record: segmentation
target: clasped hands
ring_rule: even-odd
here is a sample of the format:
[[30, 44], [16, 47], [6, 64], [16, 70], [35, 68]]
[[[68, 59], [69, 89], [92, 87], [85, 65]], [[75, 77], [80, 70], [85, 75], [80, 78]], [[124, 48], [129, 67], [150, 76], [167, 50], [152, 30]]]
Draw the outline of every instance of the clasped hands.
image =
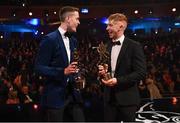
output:
[[98, 65], [98, 68], [99, 72], [98, 73], [101, 78], [102, 76], [102, 79], [101, 80], [104, 85], [109, 86], [111, 87], [116, 85], [117, 83], [117, 79], [115, 78], [111, 78], [107, 80], [103, 79], [106, 75], [108, 71], [107, 67], [108, 69], [108, 65], [106, 64], [104, 65]]

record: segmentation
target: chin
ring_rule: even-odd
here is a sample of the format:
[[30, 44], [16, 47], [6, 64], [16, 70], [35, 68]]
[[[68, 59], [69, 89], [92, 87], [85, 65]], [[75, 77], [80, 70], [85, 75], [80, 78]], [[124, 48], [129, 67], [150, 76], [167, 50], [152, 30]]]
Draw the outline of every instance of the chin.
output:
[[76, 32], [76, 28], [74, 28], [73, 27], [72, 32]]
[[108, 37], [112, 39], [114, 37], [112, 35], [108, 35], [110, 36]]

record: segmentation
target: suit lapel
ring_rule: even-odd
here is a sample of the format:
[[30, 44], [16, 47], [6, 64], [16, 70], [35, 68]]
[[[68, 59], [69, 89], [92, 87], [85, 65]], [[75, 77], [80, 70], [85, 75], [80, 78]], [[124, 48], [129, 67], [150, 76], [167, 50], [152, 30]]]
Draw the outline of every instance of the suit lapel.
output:
[[61, 35], [59, 31], [57, 30], [58, 37], [57, 35], [57, 38], [59, 39], [57, 39], [59, 43], [61, 52], [63, 57], [63, 60], [66, 67], [68, 64], [68, 58], [65, 46]]
[[125, 38], [123, 43], [119, 54], [118, 57], [115, 70], [115, 72], [117, 68], [120, 63], [123, 56], [124, 56], [127, 49], [128, 43], [127, 39]]

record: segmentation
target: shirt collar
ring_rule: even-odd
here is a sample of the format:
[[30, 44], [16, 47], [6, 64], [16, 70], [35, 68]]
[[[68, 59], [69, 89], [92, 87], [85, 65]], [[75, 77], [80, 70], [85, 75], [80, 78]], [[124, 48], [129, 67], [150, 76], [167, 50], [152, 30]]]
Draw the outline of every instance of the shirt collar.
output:
[[66, 32], [63, 28], [59, 27], [58, 29], [61, 35], [64, 36], [65, 32]]

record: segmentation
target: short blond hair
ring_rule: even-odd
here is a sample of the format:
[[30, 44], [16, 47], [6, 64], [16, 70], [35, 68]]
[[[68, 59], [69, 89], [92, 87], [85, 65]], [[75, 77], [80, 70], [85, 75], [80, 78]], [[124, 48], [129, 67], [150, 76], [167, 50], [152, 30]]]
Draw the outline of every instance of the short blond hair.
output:
[[108, 18], [109, 21], [113, 21], [111, 20], [116, 21], [126, 21], [124, 22], [128, 23], [128, 19], [127, 18], [124, 14], [120, 13], [114, 13], [116, 14], [111, 14]]

